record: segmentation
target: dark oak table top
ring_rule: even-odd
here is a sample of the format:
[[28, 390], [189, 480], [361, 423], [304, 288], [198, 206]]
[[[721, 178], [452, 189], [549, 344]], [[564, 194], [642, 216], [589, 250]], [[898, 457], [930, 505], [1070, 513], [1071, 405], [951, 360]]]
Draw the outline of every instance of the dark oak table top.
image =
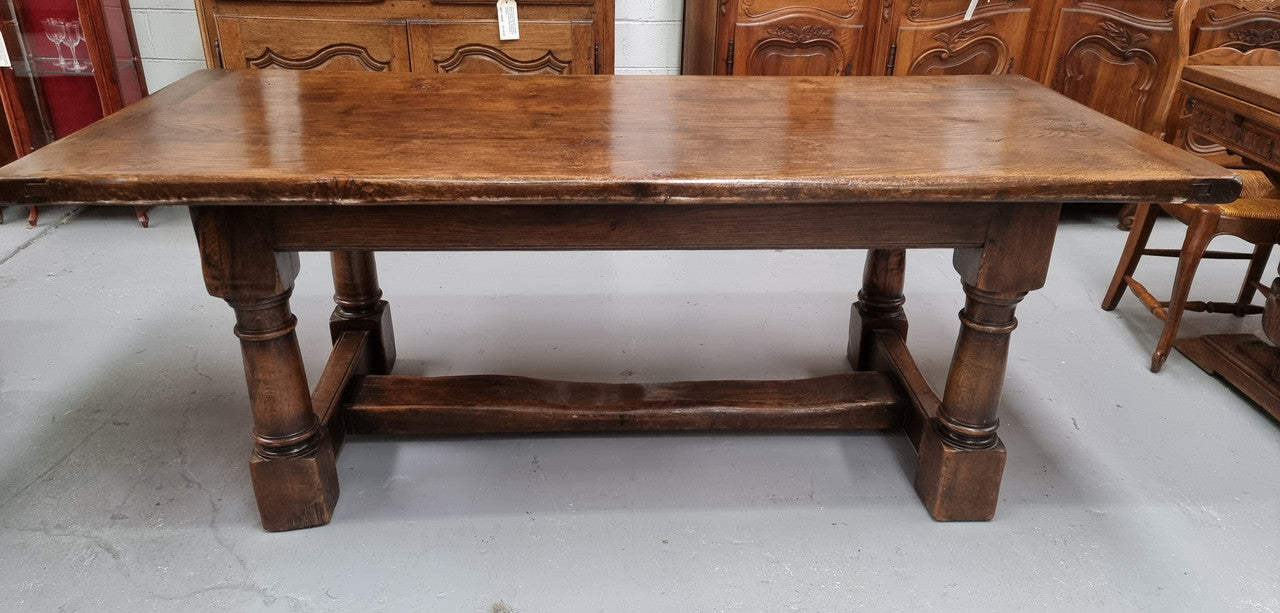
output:
[[610, 76], [552, 77], [203, 70], [83, 130], [0, 169], [0, 202], [19, 204], [89, 203], [98, 204], [290, 203], [342, 205], [445, 202], [632, 203], [1090, 201], [1124, 202], [1227, 201], [1240, 189], [1235, 175], [1129, 128], [1021, 77], [841, 78], [735, 78], [684, 76]]

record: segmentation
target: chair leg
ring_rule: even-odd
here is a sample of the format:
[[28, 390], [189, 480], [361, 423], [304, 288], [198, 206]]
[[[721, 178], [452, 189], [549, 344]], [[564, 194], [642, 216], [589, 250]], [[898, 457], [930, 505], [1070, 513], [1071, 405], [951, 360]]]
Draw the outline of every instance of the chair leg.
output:
[[1234, 314], [1241, 317], [1245, 315], [1243, 308], [1251, 304], [1256, 293], [1257, 289], [1255, 284], [1260, 280], [1272, 251], [1273, 244], [1268, 242], [1256, 245], [1236, 303], [1236, 310]]
[[1214, 207], [1198, 207], [1190, 221], [1180, 253], [1171, 296], [1166, 312], [1164, 327], [1151, 361], [1151, 372], [1158, 372], [1166, 361], [1177, 334], [1195, 273], [1206, 249], [1211, 239], [1216, 235], [1220, 212]]
[[1133, 203], [1129, 203], [1122, 206], [1117, 216], [1117, 228], [1121, 230], [1127, 231], [1132, 228], [1137, 205]]
[[1114, 275], [1102, 301], [1102, 309], [1109, 311], [1115, 308], [1126, 289], [1125, 278], [1132, 275], [1136, 268], [1148, 241], [1158, 214], [1158, 206], [1146, 203], [1137, 205], [1126, 243]]

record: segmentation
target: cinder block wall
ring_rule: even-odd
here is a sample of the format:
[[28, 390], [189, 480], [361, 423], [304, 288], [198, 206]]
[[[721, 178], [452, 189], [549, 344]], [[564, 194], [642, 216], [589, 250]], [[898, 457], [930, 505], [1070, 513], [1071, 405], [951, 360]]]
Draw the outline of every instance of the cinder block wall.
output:
[[[132, 13], [149, 88], [154, 91], [193, 71], [204, 67], [203, 54], [192, 0], [131, 0]], [[620, 74], [674, 74], [679, 72], [683, 2], [679, 0], [619, 0], [615, 7], [615, 56], [616, 72]]]

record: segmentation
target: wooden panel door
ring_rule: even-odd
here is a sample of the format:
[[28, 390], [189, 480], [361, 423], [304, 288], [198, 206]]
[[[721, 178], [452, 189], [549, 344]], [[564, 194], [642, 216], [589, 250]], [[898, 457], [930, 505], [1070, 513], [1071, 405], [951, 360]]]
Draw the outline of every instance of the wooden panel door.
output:
[[1051, 76], [1047, 81], [1056, 91], [1139, 129], [1155, 134], [1162, 132], [1181, 68], [1189, 35], [1189, 21], [1194, 12], [1195, 0], [1140, 0], [1097, 2], [1086, 0], [1059, 0], [1055, 6], [1053, 36], [1046, 67]]
[[409, 71], [409, 59], [406, 26], [402, 23], [374, 21], [362, 22], [281, 18], [227, 17], [219, 16], [215, 20], [223, 68], [392, 71]]
[[731, 0], [727, 3], [733, 7], [735, 19], [725, 19], [718, 37], [718, 55], [725, 60], [715, 67], [717, 74], [819, 76], [866, 74], [867, 23], [867, 3], [863, 0], [812, 0], [799, 7], [791, 0]]
[[593, 43], [592, 25], [591, 21], [561, 22], [522, 20], [519, 25], [520, 39], [505, 41], [499, 40], [496, 20], [441, 20], [410, 25], [411, 51], [415, 70], [425, 72], [455, 72], [509, 74], [541, 73], [554, 74], [592, 74], [597, 71]]
[[969, 21], [964, 19], [969, 0], [948, 0], [936, 1], [912, 0], [896, 3], [888, 30], [894, 37], [890, 43], [877, 45], [877, 51], [887, 47], [889, 56], [885, 64], [888, 75], [999, 74], [1011, 73], [1021, 66], [1031, 27], [1032, 0], [1008, 0], [988, 1], [981, 4]]

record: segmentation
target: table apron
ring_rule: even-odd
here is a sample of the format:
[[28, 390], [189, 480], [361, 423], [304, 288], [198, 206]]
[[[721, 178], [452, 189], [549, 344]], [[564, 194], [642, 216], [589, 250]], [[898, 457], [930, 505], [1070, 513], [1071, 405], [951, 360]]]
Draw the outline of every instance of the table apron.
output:
[[1187, 129], [1194, 134], [1219, 145], [1258, 164], [1271, 171], [1280, 171], [1280, 131], [1275, 127], [1280, 125], [1280, 116], [1272, 112], [1230, 95], [1193, 83], [1183, 81], [1179, 90], [1187, 96], [1186, 111], [1189, 115]]
[[515, 204], [375, 205], [281, 205], [217, 207], [218, 213], [269, 222], [274, 248], [281, 251], [335, 250], [574, 250], [611, 249], [754, 249], [955, 247], [983, 245], [993, 221], [1021, 206], [1058, 206], [1043, 204], [978, 203], [887, 203], [646, 205], [634, 204]]

